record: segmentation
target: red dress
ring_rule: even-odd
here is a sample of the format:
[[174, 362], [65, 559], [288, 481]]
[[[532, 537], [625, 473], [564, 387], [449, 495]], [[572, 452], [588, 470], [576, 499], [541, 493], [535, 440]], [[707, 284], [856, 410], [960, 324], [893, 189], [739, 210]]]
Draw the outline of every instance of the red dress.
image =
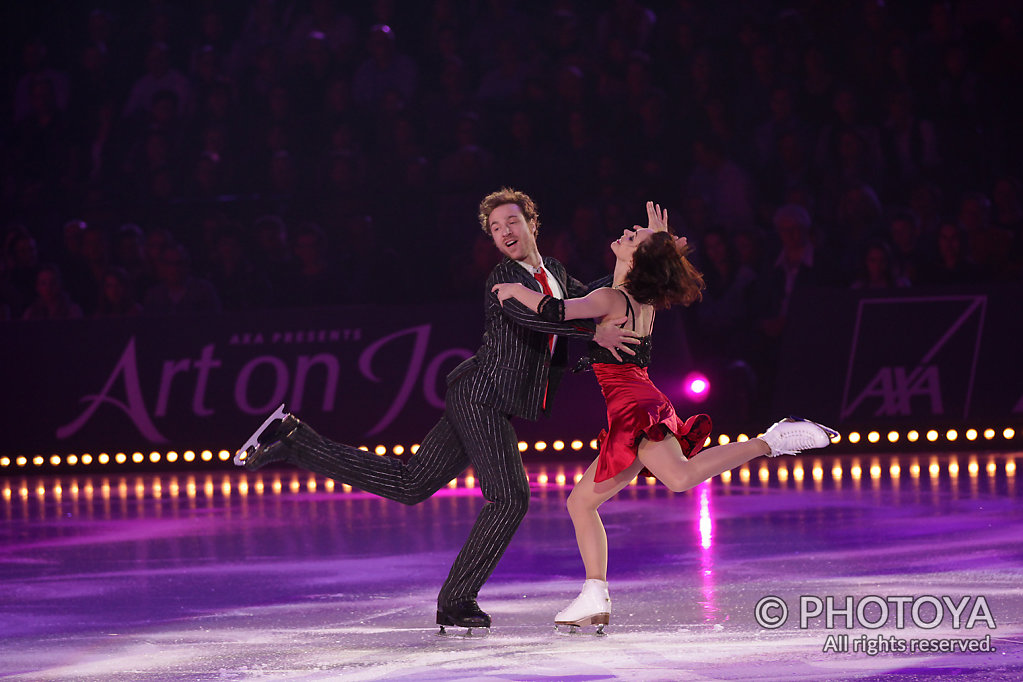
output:
[[595, 481], [600, 482], [612, 478], [632, 465], [638, 455], [638, 446], [643, 437], [660, 442], [669, 432], [677, 438], [686, 457], [694, 455], [701, 449], [712, 429], [712, 421], [707, 414], [697, 414], [684, 421], [678, 417], [670, 401], [650, 380], [647, 369], [650, 356], [650, 337], [646, 336], [636, 348], [636, 355], [619, 362], [606, 350], [595, 344], [591, 345], [592, 366], [607, 404], [608, 428], [598, 436], [599, 450]]
[[[670, 401], [650, 380], [647, 370], [651, 355], [651, 336], [640, 338], [640, 344], [632, 346], [636, 355], [624, 355], [624, 360], [618, 360], [607, 350], [594, 342], [590, 343], [590, 362], [606, 401], [608, 427], [598, 435], [599, 450], [595, 481], [599, 482], [610, 479], [630, 467], [637, 458], [639, 444], [644, 437], [657, 442], [662, 441], [669, 432], [678, 440], [685, 457], [693, 456], [701, 449], [712, 429], [712, 421], [707, 414], [697, 414], [683, 421], [677, 415]], [[557, 322], [564, 321], [564, 301], [547, 295], [539, 304], [538, 312], [542, 318]], [[627, 318], [631, 318], [635, 331], [635, 317], [630, 298], [624, 291], [620, 291], [625, 298]]]

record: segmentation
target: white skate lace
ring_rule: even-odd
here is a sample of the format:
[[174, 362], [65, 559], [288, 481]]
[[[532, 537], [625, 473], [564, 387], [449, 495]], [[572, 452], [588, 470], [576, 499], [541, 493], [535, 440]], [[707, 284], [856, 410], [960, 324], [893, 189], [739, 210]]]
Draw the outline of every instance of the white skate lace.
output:
[[811, 426], [798, 431], [794, 431], [786, 434], [785, 440], [788, 447], [797, 452], [807, 449], [812, 449], [816, 447], [815, 438], [817, 432]]

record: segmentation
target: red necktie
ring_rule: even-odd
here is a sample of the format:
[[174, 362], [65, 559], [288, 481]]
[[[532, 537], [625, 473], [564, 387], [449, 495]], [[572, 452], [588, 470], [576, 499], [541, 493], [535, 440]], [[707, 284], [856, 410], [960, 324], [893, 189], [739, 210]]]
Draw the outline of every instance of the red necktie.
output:
[[[538, 271], [533, 273], [534, 278], [539, 282], [543, 291], [546, 295], [554, 296], [549, 283], [545, 270], [541, 267]], [[553, 352], [555, 341], [555, 336], [553, 334], [548, 335], [549, 351], [553, 356]], [[545, 389], [542, 405], [542, 409], [546, 409], [546, 400], [549, 384]]]
[[[553, 293], [549, 284], [545, 270], [541, 267], [537, 272], [533, 273], [534, 278], [539, 282], [542, 288], [543, 292], [547, 295], [553, 296]], [[549, 335], [549, 349], [552, 355], [553, 353], [555, 339], [554, 335]]]

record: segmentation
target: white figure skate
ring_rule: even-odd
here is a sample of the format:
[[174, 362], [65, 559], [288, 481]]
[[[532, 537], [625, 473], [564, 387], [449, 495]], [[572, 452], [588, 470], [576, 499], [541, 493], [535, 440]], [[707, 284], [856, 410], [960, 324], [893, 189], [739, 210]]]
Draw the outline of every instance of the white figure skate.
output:
[[603, 628], [610, 623], [611, 602], [606, 581], [597, 579], [587, 579], [579, 596], [570, 604], [555, 616], [555, 626], [569, 626], [569, 632], [575, 632], [578, 627], [588, 625], [597, 625], [596, 634], [604, 635]]
[[768, 429], [760, 438], [770, 446], [771, 450], [768, 456], [773, 457], [785, 454], [794, 455], [806, 450], [826, 447], [831, 442], [831, 438], [839, 436], [838, 432], [833, 429], [807, 419], [798, 417], [789, 417], [777, 422]]

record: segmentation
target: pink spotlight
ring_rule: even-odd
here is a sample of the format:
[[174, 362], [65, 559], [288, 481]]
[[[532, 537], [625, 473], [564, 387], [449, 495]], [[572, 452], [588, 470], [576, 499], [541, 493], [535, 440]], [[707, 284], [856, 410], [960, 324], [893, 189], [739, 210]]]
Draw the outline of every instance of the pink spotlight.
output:
[[707, 399], [710, 391], [710, 383], [706, 376], [699, 372], [691, 372], [684, 378], [684, 391], [687, 398], [694, 402], [702, 402]]

